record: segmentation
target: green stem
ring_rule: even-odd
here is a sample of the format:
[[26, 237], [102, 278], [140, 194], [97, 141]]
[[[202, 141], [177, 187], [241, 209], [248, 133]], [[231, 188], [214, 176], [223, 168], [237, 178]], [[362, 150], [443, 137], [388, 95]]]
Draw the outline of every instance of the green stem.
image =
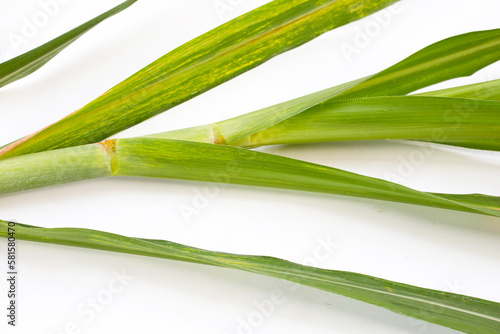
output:
[[0, 193], [3, 194], [60, 184], [68, 183], [88, 179], [110, 176], [112, 176], [109, 156], [102, 144], [91, 144], [72, 148], [43, 152], [26, 156], [26, 158], [13, 158], [0, 161]]

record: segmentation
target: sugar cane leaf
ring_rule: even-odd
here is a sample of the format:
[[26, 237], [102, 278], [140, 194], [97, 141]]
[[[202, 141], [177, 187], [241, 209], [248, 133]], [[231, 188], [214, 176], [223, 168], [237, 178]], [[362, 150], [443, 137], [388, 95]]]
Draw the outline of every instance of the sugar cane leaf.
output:
[[[44, 228], [16, 223], [15, 227], [16, 239], [124, 253], [214, 266], [247, 272], [282, 279], [345, 296], [382, 307], [397, 313], [434, 323], [467, 333], [481, 334], [494, 333], [500, 328], [500, 304], [492, 301], [409, 285], [358, 273], [324, 269], [301, 265], [274, 257], [243, 255], [211, 251], [163, 240], [156, 240], [136, 238], [95, 230], [76, 228]], [[0, 220], [0, 237], [8, 238], [8, 222]]]
[[[324, 100], [343, 100], [363, 97], [378, 96], [404, 95], [436, 83], [458, 77], [470, 75], [482, 68], [500, 59], [500, 29], [474, 32], [456, 36], [437, 42], [421, 50], [393, 66], [374, 75], [339, 86], [330, 89], [331, 94], [329, 98]], [[307, 110], [313, 106], [308, 107], [307, 102], [318, 104], [315, 99], [317, 95], [311, 94], [289, 102], [294, 106], [301, 102], [306, 108], [282, 108], [283, 106], [288, 107], [285, 103], [278, 105], [276, 109], [268, 108], [216, 123], [227, 143], [231, 145], [238, 145], [245, 142], [245, 138]]]
[[448, 38], [433, 44], [421, 50], [397, 64], [371, 77], [363, 83], [355, 86], [341, 96], [343, 97], [404, 95], [425, 87], [454, 78], [471, 75], [482, 68], [499, 60], [500, 56], [500, 29], [472, 32]]
[[112, 148], [112, 174], [118, 176], [134, 176], [166, 178], [237, 184], [298, 190], [375, 199], [436, 207], [490, 215], [500, 217], [500, 197], [484, 196], [472, 202], [467, 195], [455, 195], [451, 198], [430, 193], [419, 191], [387, 181], [299, 160], [222, 145], [214, 145], [185, 141], [144, 138], [106, 140]]
[[12, 59], [0, 64], [0, 88], [8, 84], [23, 78], [39, 69], [82, 35], [106, 19], [118, 13], [127, 8], [138, 0], [128, 0], [95, 18], [52, 40], [32, 50]]
[[[500, 59], [500, 29], [468, 33], [452, 37], [432, 44], [395, 65], [379, 73], [273, 106], [210, 125], [155, 134], [147, 137], [193, 140], [210, 143], [213, 136], [199, 136], [200, 129], [216, 129], [218, 142], [235, 146], [250, 147], [262, 145], [254, 140], [261, 135], [274, 137], [273, 133], [277, 128], [284, 129], [289, 119], [295, 117], [302, 118], [301, 113], [313, 115], [316, 110], [324, 110], [324, 106], [342, 100], [351, 101], [356, 104], [357, 99], [365, 97], [387, 95], [405, 95], [411, 92], [439, 82], [457, 77], [469, 75], [486, 66]], [[451, 97], [470, 97], [474, 95], [476, 99], [493, 99], [498, 93], [498, 82], [492, 82], [481, 86], [464, 87], [462, 91], [458, 89], [436, 92], [434, 96]], [[352, 137], [359, 136], [359, 133], [352, 133]], [[380, 129], [383, 130], [385, 124], [380, 124]], [[430, 92], [421, 96], [432, 96]], [[332, 131], [337, 128], [332, 123]], [[326, 140], [338, 140], [333, 137]], [[294, 142], [301, 142], [298, 137]]]
[[264, 130], [257, 132], [238, 144], [242, 146], [252, 147], [264, 145], [353, 140], [408, 139], [431, 141], [438, 142], [459, 139], [484, 139], [482, 138], [500, 139], [500, 102], [496, 101], [428, 96], [396, 96], [394, 97], [371, 97], [352, 100], [331, 100], [317, 105], [297, 115]]
[[472, 200], [469, 195], [451, 195], [422, 192], [387, 181], [303, 161], [235, 147], [186, 141], [138, 137], [129, 139], [113, 139], [100, 143], [43, 152], [0, 160], [0, 195], [14, 192], [98, 177], [117, 176], [151, 177], [256, 186], [297, 190], [399, 202], [488, 215], [500, 217], [500, 197], [482, 195]]
[[429, 141], [431, 142], [448, 145], [458, 146], [461, 147], [474, 149], [496, 151], [500, 151], [500, 139], [496, 138], [456, 138], [454, 139], [448, 139], [436, 141]]
[[484, 100], [489, 100], [500, 101], [500, 79], [494, 80], [461, 86], [427, 92], [424, 93], [414, 94], [414, 96], [432, 96], [445, 97], [466, 98]]
[[398, 1], [399, 0], [377, 0], [368, 2], [357, 0], [276, 0], [214, 29], [177, 48], [141, 70], [82, 108], [58, 122], [33, 134], [19, 140], [3, 149], [0, 153], [5, 157], [95, 142], [99, 141], [141, 122], [200, 94], [262, 63], [279, 54], [303, 44], [325, 32], [359, 19]]
[[[492, 81], [484, 82], [463, 86], [417, 94], [419, 96], [431, 96], [456, 97], [478, 99], [500, 101], [500, 80], [494, 80]], [[438, 142], [444, 144], [476, 149], [500, 151], [500, 139], [496, 138], [455, 138], [451, 139], [443, 139]]]

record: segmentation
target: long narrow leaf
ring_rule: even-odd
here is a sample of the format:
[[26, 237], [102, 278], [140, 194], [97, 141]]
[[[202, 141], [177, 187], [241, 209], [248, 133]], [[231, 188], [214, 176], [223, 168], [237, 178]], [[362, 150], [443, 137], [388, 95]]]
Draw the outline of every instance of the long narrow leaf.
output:
[[[432, 96], [453, 97], [477, 99], [500, 101], [500, 80], [492, 80], [494, 81], [483, 82], [459, 87], [455, 87], [441, 90], [417, 94], [419, 96]], [[494, 138], [454, 138], [452, 139], [441, 139], [439, 143], [477, 149], [500, 151], [500, 139]]]
[[[203, 135], [215, 129], [217, 133], [216, 139], [220, 142], [235, 146], [252, 147], [277, 143], [294, 143], [303, 142], [304, 137], [312, 137], [320, 134], [312, 127], [316, 124], [308, 123], [303, 113], [317, 120], [314, 114], [325, 113], [325, 106], [332, 105], [340, 101], [357, 103], [358, 98], [381, 95], [403, 95], [435, 83], [456, 77], [468, 75], [500, 59], [500, 29], [469, 33], [449, 38], [429, 46], [391, 67], [377, 74], [263, 109], [210, 125], [167, 132], [148, 136], [158, 138], [167, 138], [208, 142], [215, 137]], [[498, 84], [495, 82], [482, 87], [474, 86], [466, 87], [461, 91], [437, 91], [432, 96], [443, 96], [468, 97], [474, 94], [472, 90], [482, 89], [482, 93], [476, 93], [475, 97], [479, 96], [493, 98]], [[303, 126], [303, 131], [308, 131], [309, 135], [297, 134], [296, 138], [291, 135], [281, 141], [280, 137], [281, 130], [285, 131], [290, 124], [300, 122]], [[326, 136], [322, 140], [350, 140], [360, 137], [364, 139], [379, 139], [382, 134], [373, 138], [354, 131], [342, 139], [337, 136]], [[437, 104], [437, 116], [429, 113], [417, 117], [429, 115], [435, 124], [436, 117], [441, 117], [445, 127], [449, 117], [442, 114], [443, 105]], [[381, 122], [377, 125], [381, 130], [390, 125], [383, 123], [387, 118], [374, 108], [373, 118], [382, 117]], [[335, 123], [330, 123], [330, 133], [342, 133]], [[412, 137], [409, 132], [406, 139], [417, 139], [423, 136]], [[457, 106], [450, 106], [450, 112], [457, 112]], [[349, 123], [352, 116], [346, 115], [345, 123]], [[324, 128], [328, 126], [326, 120], [321, 122]], [[255, 138], [266, 138], [262, 143]], [[386, 138], [391, 138], [392, 133], [387, 133]], [[395, 106], [390, 107], [391, 111], [399, 107]], [[426, 107], [433, 108], [427, 102]], [[450, 102], [458, 105], [458, 101]], [[401, 138], [402, 133], [396, 138]]]
[[500, 102], [471, 99], [433, 97], [421, 96], [401, 96], [399, 97], [382, 97], [364, 98], [353, 100], [333, 100], [321, 103], [297, 115], [255, 134], [236, 144], [245, 147], [254, 147], [264, 145], [353, 140], [402, 139], [413, 139], [437, 142], [456, 139], [493, 138], [500, 139]]
[[495, 80], [467, 85], [439, 90], [416, 94], [412, 96], [434, 96], [441, 97], [464, 98], [487, 100], [500, 101], [500, 78], [499, 80]]
[[376, 74], [363, 83], [354, 87], [342, 94], [342, 98], [377, 96], [404, 95], [424, 87], [454, 78], [471, 75], [480, 69], [500, 59], [500, 29], [473, 32], [451, 37], [431, 45], [421, 50], [399, 63], [383, 71]]
[[44, 65], [68, 46], [85, 33], [101, 22], [127, 8], [138, 0], [128, 0], [95, 18], [52, 40], [34, 49], [8, 61], [0, 64], [0, 87], [1, 87], [18, 80], [36, 71]]
[[[386, 308], [394, 312], [434, 323], [468, 333], [481, 334], [489, 334], [497, 332], [500, 327], [500, 304], [477, 298], [413, 286], [357, 273], [323, 269], [301, 265], [273, 257], [242, 255], [210, 251], [167, 241], [135, 238], [94, 230], [74, 228], [43, 228], [16, 223], [15, 228], [16, 239], [125, 253], [207, 265], [239, 270], [286, 280], [341, 295]], [[0, 220], [0, 237], [8, 237], [9, 222]]]
[[438, 141], [427, 140], [427, 141], [442, 144], [457, 146], [467, 148], [483, 150], [500, 151], [500, 139], [496, 138], [458, 138], [454, 139], [442, 139]]
[[[306, 143], [332, 141], [390, 139], [409, 139], [461, 146], [479, 149], [500, 150], [500, 101], [496, 101], [500, 80], [492, 82], [409, 96], [378, 97], [341, 100], [317, 101], [335, 90], [340, 90], [351, 83], [316, 93], [305, 98], [300, 98], [234, 118], [228, 122], [224, 121], [212, 124], [143, 136], [150, 138], [177, 139], [250, 148], [266, 145]], [[236, 141], [229, 142], [225, 135], [247, 131], [250, 127], [256, 131], [258, 123], [263, 129]], [[299, 111], [295, 116], [288, 118], [282, 117], [285, 113]], [[462, 95], [466, 97], [483, 97], [489, 100], [480, 100], [473, 98], [457, 98]], [[268, 116], [264, 118], [264, 112], [268, 112]]]
[[[404, 95], [436, 83], [461, 76], [471, 75], [478, 70], [500, 59], [500, 29], [476, 32], [456, 36], [440, 41], [429, 46], [387, 69], [376, 74], [338, 87], [331, 88], [331, 94], [328, 100], [341, 100], [372, 96], [379, 96]], [[246, 137], [307, 110], [311, 107], [299, 110], [278, 108], [279, 113], [271, 118], [267, 115], [272, 111], [271, 107], [228, 120], [216, 124], [229, 145], [244, 142]], [[315, 95], [309, 95], [293, 101], [303, 103], [310, 100]]]
[[216, 145], [186, 141], [148, 138], [106, 140], [102, 143], [37, 153], [6, 159], [0, 162], [0, 195], [19, 191], [91, 178], [110, 176], [138, 176], [236, 184], [307, 191], [392, 201], [483, 214], [500, 217], [500, 197], [477, 195], [473, 201], [469, 195], [452, 195], [421, 192], [390, 182], [320, 165], [270, 154], [222, 145]]
[[398, 1], [399, 0], [376, 0], [372, 1], [350, 0], [276, 0], [208, 32], [172, 51], [130, 77], [84, 107], [53, 125], [20, 140], [3, 149], [0, 153], [6, 157], [65, 147], [97, 142], [194, 97], [256, 66], [281, 53], [303, 44], [325, 32], [359, 19]]

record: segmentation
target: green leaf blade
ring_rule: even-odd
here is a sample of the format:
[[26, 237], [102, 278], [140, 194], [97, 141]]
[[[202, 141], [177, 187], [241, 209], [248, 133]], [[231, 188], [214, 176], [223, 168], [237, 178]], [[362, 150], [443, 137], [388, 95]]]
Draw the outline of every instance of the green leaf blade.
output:
[[[469, 202], [462, 203], [459, 198], [452, 199], [412, 189], [387, 181], [357, 174], [329, 167], [269, 154], [229, 146], [174, 140], [147, 138], [133, 138], [131, 139], [116, 139], [116, 158], [113, 170], [116, 176], [135, 176], [178, 179], [288, 189], [400, 202], [490, 215], [500, 217], [500, 211], [485, 207], [478, 202], [474, 204]], [[484, 196], [484, 200], [500, 209], [500, 197]]]
[[81, 36], [101, 22], [110, 17], [122, 11], [130, 6], [138, 0], [128, 0], [106, 12], [91, 20], [52, 40], [34, 49], [8, 61], [0, 64], [0, 88], [11, 83], [23, 78], [39, 69]]
[[[340, 101], [351, 101], [355, 104], [360, 99], [368, 97], [403, 95], [439, 82], [471, 74], [484, 67], [500, 59], [500, 29], [469, 33], [452, 37], [433, 44], [421, 50], [391, 67], [374, 75], [363, 78], [240, 116], [213, 124], [218, 128], [223, 142], [233, 146], [252, 147], [277, 143], [297, 143], [319, 141], [340, 140], [369, 139], [391, 138], [391, 132], [384, 136], [384, 129], [387, 125], [381, 122], [377, 125], [380, 130], [376, 137], [364, 136], [358, 132], [350, 134], [345, 130], [346, 134], [330, 137], [326, 135], [323, 139], [309, 140], [307, 135], [294, 137], [290, 135], [286, 140], [278, 140], [279, 134], [292, 124], [300, 124], [304, 128], [308, 127], [309, 136], [320, 137], [320, 133], [316, 133], [313, 125], [306, 122], [304, 114], [311, 116], [319, 110], [317, 119], [326, 130], [326, 121], [321, 121], [319, 116], [326, 105]], [[499, 82], [493, 82], [485, 84], [421, 94], [415, 96], [428, 96], [485, 99], [494, 99], [498, 94]], [[192, 139], [186, 129], [147, 136], [157, 138]], [[415, 139], [402, 133], [396, 138]], [[350, 122], [350, 115], [346, 115], [346, 122]], [[469, 139], [474, 143], [479, 143], [478, 139]], [[415, 138], [425, 139], [417, 133]], [[336, 125], [331, 123], [333, 133]], [[396, 118], [401, 116], [392, 113]], [[443, 123], [448, 122], [443, 118]]]
[[[473, 201], [467, 196], [436, 194], [419, 191], [390, 182], [353, 173], [330, 167], [260, 152], [228, 146], [185, 141], [151, 138], [109, 139], [103, 143], [87, 145], [15, 157], [0, 161], [0, 194], [4, 194], [98, 177], [120, 176], [150, 177], [245, 185], [314, 192], [389, 201], [483, 214], [500, 217], [500, 197], [482, 195]], [[68, 174], [65, 178], [58, 177], [61, 173]]]
[[490, 81], [477, 83], [473, 84], [433, 91], [422, 93], [412, 95], [414, 96], [435, 96], [440, 97], [463, 98], [485, 100], [500, 101], [500, 80], [492, 80]]
[[361, 1], [355, 0], [276, 0], [268, 4], [227, 23], [193, 40], [162, 57], [76, 112], [56, 123], [3, 149], [0, 153], [4, 158], [12, 156], [89, 143], [97, 142], [194, 97], [264, 62], [279, 54], [303, 44], [327, 31], [361, 18], [398, 1], [394, 0]]
[[[459, 98], [464, 98], [485, 100], [500, 101], [500, 80], [494, 80], [486, 82], [482, 82], [474, 84], [434, 91], [417, 94], [414, 96], [433, 96]], [[494, 138], [454, 138], [444, 140], [434, 141], [437, 143], [458, 146], [475, 149], [486, 150], [500, 151], [500, 139]]]
[[363, 83], [354, 87], [342, 94], [343, 98], [379, 96], [404, 95], [425, 87], [454, 78], [472, 75], [480, 69], [500, 59], [500, 29], [473, 32], [451, 37], [433, 44], [421, 50], [393, 66], [371, 77]]
[[439, 142], [460, 139], [482, 139], [486, 137], [492, 139], [500, 139], [500, 102], [471, 99], [434, 97], [428, 96], [395, 96], [393, 97], [375, 97], [346, 100], [333, 100], [321, 103], [297, 115], [259, 132], [255, 133], [238, 144], [248, 147], [268, 145], [305, 143], [335, 141], [356, 140], [410, 139]]
[[[16, 238], [23, 240], [88, 248], [202, 264], [246, 271], [256, 274], [278, 278], [349, 297], [379, 306], [398, 313], [434, 323], [468, 333], [492, 334], [500, 327], [500, 304], [492, 301], [404, 284], [366, 275], [356, 273], [310, 267], [272, 257], [241, 255], [205, 250], [167, 241], [133, 238], [111, 233], [79, 228], [43, 228], [16, 223]], [[7, 230], [8, 222], [0, 221], [0, 237], [8, 237]]]

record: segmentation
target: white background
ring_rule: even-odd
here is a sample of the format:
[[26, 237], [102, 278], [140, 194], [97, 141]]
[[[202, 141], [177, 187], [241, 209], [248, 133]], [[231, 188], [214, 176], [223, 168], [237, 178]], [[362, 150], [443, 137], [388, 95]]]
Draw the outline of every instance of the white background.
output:
[[[218, 195], [203, 202], [200, 197], [209, 184], [154, 179], [116, 178], [81, 182], [6, 196], [0, 199], [0, 218], [47, 227], [73, 226], [99, 229], [131, 236], [165, 239], [213, 250], [275, 256], [297, 262], [311, 261], [316, 251], [323, 251], [317, 266], [363, 273], [429, 288], [451, 291], [500, 302], [500, 245], [500, 219], [490, 217], [394, 203], [290, 191], [237, 186], [225, 186]], [[156, 331], [171, 333], [414, 333], [441, 334], [455, 332], [446, 328], [417, 321], [368, 304], [305, 287], [292, 291], [286, 282], [247, 273], [157, 259], [35, 243], [19, 242], [19, 326], [13, 330], [6, 325], [5, 311], [0, 311], [1, 333], [126, 333]], [[499, 1], [493, 0], [403, 0], [382, 27], [373, 16], [328, 33], [178, 107], [168, 111], [117, 136], [140, 135], [218, 121], [377, 72], [428, 45], [446, 37], [475, 30], [498, 28]], [[192, 38], [267, 1], [143, 0], [93, 29], [36, 73], [0, 90], [0, 143], [4, 144], [28, 134], [69, 114], [154, 60]], [[400, 183], [426, 191], [500, 195], [500, 153], [441, 147], [427, 148], [409, 142], [379, 141], [269, 147], [266, 151], [383, 178], [397, 176]], [[0, 56], [4, 60], [34, 48], [120, 3], [116, 0], [66, 1], [49, 20], [18, 46], [8, 41], [13, 35], [22, 36], [22, 26], [43, 10], [38, 0], [0, 0]], [[91, 319], [87, 300], [107, 296], [115, 273], [124, 271], [133, 278]], [[500, 64], [495, 64], [470, 77], [443, 83], [438, 88], [500, 78]], [[266, 315], [256, 306], [278, 292], [284, 295]], [[181, 206], [199, 206], [199, 213], [186, 220], [180, 213]], [[6, 241], [0, 241], [0, 268], [6, 268]], [[342, 52], [341, 44], [355, 46], [358, 52], [349, 58]], [[0, 280], [0, 305], [6, 305], [6, 281]], [[359, 33], [374, 28], [363, 45], [359, 44]], [[319, 248], [323, 243], [332, 243], [329, 254]], [[215, 4], [229, 4], [225, 11], [217, 11]]]

